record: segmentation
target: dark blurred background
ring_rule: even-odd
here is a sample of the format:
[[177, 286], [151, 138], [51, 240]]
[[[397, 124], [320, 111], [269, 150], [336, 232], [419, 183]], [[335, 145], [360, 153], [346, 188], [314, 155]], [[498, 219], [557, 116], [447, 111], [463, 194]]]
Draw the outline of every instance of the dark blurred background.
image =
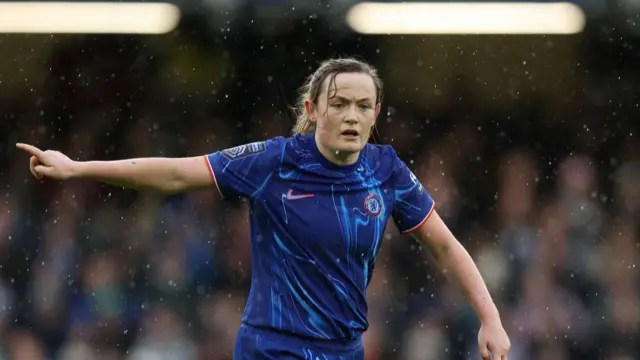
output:
[[[202, 155], [234, 145], [289, 134], [295, 119], [289, 110], [304, 79], [326, 57], [356, 56], [377, 66], [387, 87], [375, 141], [393, 145], [437, 201], [439, 212], [476, 261], [496, 301], [513, 344], [510, 359], [640, 359], [638, 258], [640, 250], [640, 102], [640, 38], [636, 36], [637, 3], [595, 0], [579, 4], [589, 18], [583, 32], [573, 35], [361, 35], [344, 25], [344, 9], [354, 1], [295, 2], [274, 0], [239, 2], [211, 1], [179, 3], [183, 15], [177, 28], [165, 35], [0, 34], [0, 355], [0, 359], [127, 359], [230, 359], [250, 280], [250, 260], [247, 209], [243, 202], [221, 202], [215, 189], [167, 197], [78, 180], [63, 183], [33, 180], [28, 168], [28, 156], [13, 149], [18, 141], [61, 151], [78, 160], [104, 160], [137, 157]], [[371, 326], [365, 337], [367, 360], [478, 360], [476, 316], [416, 242], [400, 235], [390, 222], [369, 292]]]

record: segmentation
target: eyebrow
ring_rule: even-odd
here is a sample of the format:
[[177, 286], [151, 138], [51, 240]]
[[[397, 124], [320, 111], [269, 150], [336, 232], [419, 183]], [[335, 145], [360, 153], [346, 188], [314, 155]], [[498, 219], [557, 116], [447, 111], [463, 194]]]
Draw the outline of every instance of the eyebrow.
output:
[[[338, 99], [342, 101], [351, 101], [351, 99], [338, 95], [334, 95], [334, 97], [332, 98]], [[356, 102], [371, 101], [375, 101], [371, 98], [369, 97], [365, 97], [363, 98], [357, 99]]]

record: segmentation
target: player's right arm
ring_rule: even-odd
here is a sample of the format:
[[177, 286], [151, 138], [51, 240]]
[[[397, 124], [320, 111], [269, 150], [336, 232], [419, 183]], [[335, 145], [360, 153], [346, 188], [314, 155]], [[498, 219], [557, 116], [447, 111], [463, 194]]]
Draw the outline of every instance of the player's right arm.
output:
[[80, 162], [72, 160], [60, 152], [51, 150], [43, 151], [31, 145], [25, 144], [17, 144], [16, 146], [30, 154], [30, 169], [33, 175], [39, 179], [46, 177], [58, 180], [65, 180], [75, 178], [82, 178], [93, 179], [113, 185], [139, 190], [152, 190], [167, 194], [174, 194], [194, 189], [210, 187], [213, 182], [206, 160], [202, 156], [181, 158], [164, 158], [156, 157], [131, 159], [111, 161], [94, 161]]

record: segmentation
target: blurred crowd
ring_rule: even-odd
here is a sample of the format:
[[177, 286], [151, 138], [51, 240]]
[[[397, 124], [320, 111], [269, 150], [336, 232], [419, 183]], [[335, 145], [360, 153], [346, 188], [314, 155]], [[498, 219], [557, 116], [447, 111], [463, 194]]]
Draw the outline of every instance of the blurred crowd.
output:
[[[49, 70], [38, 92], [0, 99], [0, 186], [0, 359], [230, 360], [250, 282], [251, 266], [246, 203], [221, 201], [214, 188], [170, 197], [123, 189], [83, 179], [65, 182], [37, 181], [29, 173], [27, 156], [12, 149], [17, 141], [62, 151], [76, 160], [105, 160], [137, 157], [201, 155], [244, 142], [289, 134], [293, 121], [284, 103], [275, 103], [274, 94], [282, 93], [276, 81], [258, 73], [266, 62], [286, 63], [289, 55], [275, 50], [252, 71], [249, 50], [241, 60], [234, 62], [242, 50], [208, 52], [192, 44], [179, 54], [155, 52], [130, 39], [95, 38], [76, 40], [58, 48], [45, 63]], [[436, 200], [438, 211], [475, 259], [499, 307], [513, 346], [510, 359], [640, 359], [638, 271], [640, 208], [640, 146], [635, 104], [615, 101], [617, 88], [638, 89], [637, 74], [629, 73], [624, 77], [604, 71], [582, 78], [580, 97], [571, 99], [569, 121], [549, 121], [540, 101], [513, 101], [500, 111], [485, 108], [468, 96], [429, 111], [398, 102], [385, 105], [385, 112], [379, 121], [375, 141], [392, 144]], [[401, 236], [390, 222], [369, 291], [370, 328], [365, 336], [366, 360], [476, 360], [478, 320], [453, 286], [448, 285], [425, 251], [412, 239]], [[201, 66], [226, 69], [206, 79], [170, 72], [168, 63], [197, 63]], [[188, 92], [181, 80], [212, 82], [210, 92]], [[304, 65], [290, 63], [301, 75], [310, 70], [322, 53]], [[250, 81], [259, 77], [263, 88], [255, 88]], [[388, 98], [399, 98], [394, 89], [387, 89]]]

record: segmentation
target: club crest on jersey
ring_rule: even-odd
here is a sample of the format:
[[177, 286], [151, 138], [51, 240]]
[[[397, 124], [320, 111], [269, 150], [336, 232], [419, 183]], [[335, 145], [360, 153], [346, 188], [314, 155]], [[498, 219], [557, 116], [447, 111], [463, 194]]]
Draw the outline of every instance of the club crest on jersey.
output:
[[365, 210], [366, 212], [369, 216], [376, 217], [380, 215], [382, 211], [383, 206], [380, 197], [376, 194], [369, 194], [365, 199], [364, 204]]
[[224, 157], [231, 161], [241, 159], [253, 155], [261, 153], [266, 151], [266, 147], [265, 142], [256, 142], [252, 143], [246, 144], [223, 150], [221, 152]]

